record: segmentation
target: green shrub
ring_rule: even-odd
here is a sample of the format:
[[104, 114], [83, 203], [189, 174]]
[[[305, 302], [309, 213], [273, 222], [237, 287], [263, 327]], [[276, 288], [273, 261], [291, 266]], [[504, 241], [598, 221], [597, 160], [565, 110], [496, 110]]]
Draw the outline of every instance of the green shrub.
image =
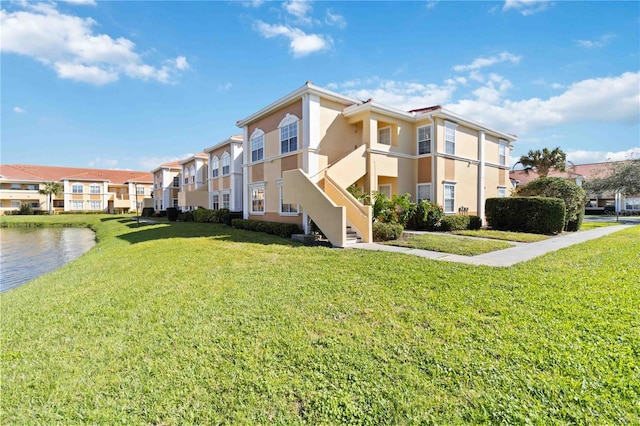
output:
[[289, 238], [294, 234], [303, 232], [302, 231], [299, 226], [295, 224], [275, 222], [270, 222], [235, 218], [231, 220], [231, 224], [234, 228], [267, 233], [285, 238]]
[[467, 230], [480, 229], [482, 223], [481, 219], [477, 216], [471, 215], [448, 215], [443, 217], [438, 230], [449, 232], [447, 231]]
[[543, 234], [552, 234], [561, 232], [564, 228], [565, 205], [563, 200], [557, 198], [535, 197], [508, 197], [504, 198], [490, 198], [486, 200], [485, 207], [487, 222], [492, 229]]
[[374, 241], [386, 241], [398, 239], [402, 234], [405, 228], [399, 224], [393, 223], [373, 222], [372, 227], [373, 237]]
[[433, 231], [438, 229], [441, 221], [444, 216], [444, 212], [442, 207], [436, 203], [423, 200], [415, 206], [414, 213], [407, 223], [407, 228], [412, 229]]
[[179, 214], [179, 220], [185, 222], [195, 222], [195, 217], [193, 211], [186, 211]]
[[565, 179], [554, 177], [544, 177], [533, 180], [519, 189], [517, 195], [523, 197], [529, 197], [533, 196], [544, 197], [558, 198], [563, 200], [565, 204], [565, 219], [564, 230], [570, 231], [569, 227], [578, 232], [582, 222], [579, 217], [589, 199], [583, 189], [573, 182]]
[[242, 219], [244, 213], [240, 212], [231, 212], [227, 210], [227, 212], [222, 214], [222, 223], [227, 224], [225, 225], [231, 226], [233, 218], [234, 219]]
[[399, 223], [404, 227], [411, 219], [415, 214], [417, 205], [410, 200], [410, 194], [397, 195], [393, 195], [390, 200], [384, 193], [375, 193], [373, 209], [373, 218], [379, 222], [390, 223]]
[[32, 215], [34, 214], [32, 206], [30, 204], [22, 203], [19, 209], [15, 211], [11, 214], [16, 215]]
[[147, 207], [143, 208], [141, 215], [143, 217], [153, 217], [154, 213], [154, 209], [150, 207]]
[[581, 209], [578, 213], [577, 219], [568, 221], [565, 226], [565, 230], [571, 232], [575, 232], [579, 231], [582, 225], [583, 220], [585, 213], [585, 208]]
[[166, 211], [167, 217], [169, 221], [177, 221], [178, 218], [180, 214], [179, 213], [178, 209], [173, 207], [170, 207], [166, 209]]

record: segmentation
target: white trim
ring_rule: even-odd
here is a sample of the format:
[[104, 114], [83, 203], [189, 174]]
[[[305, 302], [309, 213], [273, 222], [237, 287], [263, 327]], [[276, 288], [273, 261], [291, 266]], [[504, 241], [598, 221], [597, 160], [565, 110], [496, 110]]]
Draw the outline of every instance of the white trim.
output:
[[429, 200], [427, 201], [432, 202], [433, 200], [433, 186], [430, 181], [426, 183], [417, 183], [416, 186], [416, 197], [415, 199], [417, 203], [420, 200], [419, 195], [419, 188], [422, 186], [426, 186], [430, 189], [428, 189]]
[[[265, 133], [262, 129], [256, 128], [249, 139], [248, 144], [249, 145], [248, 149], [251, 161], [250, 164], [254, 164], [264, 160], [265, 154]], [[253, 157], [253, 140], [259, 137], [262, 137], [262, 158], [256, 159], [254, 162]]]
[[[444, 213], [456, 213], [456, 208], [455, 210], [456, 202], [456, 197], [455, 190], [456, 182], [450, 181], [445, 181], [447, 180], [443, 181], [443, 205]], [[449, 186], [453, 187], [453, 207], [451, 211], [447, 210], [446, 205], [447, 198], [445, 198], [446, 196], [446, 190], [447, 186]]]
[[486, 193], [485, 195], [486, 178], [485, 161], [486, 147], [485, 132], [481, 129], [478, 133], [478, 153], [479, 161], [477, 191], [477, 213], [484, 224], [485, 208], [485, 203]]
[[[295, 204], [296, 212], [283, 212], [282, 209], [283, 202], [282, 201], [282, 179], [277, 179], [276, 182], [278, 186], [279, 195], [278, 206], [279, 204], [278, 211], [279, 215], [282, 216], [299, 216], [300, 212], [300, 208], [299, 204]], [[288, 203], [283, 203], [285, 204], [289, 204], [290, 206], [294, 206], [294, 204]]]
[[[444, 133], [443, 137], [444, 145], [444, 154], [446, 155], [455, 156], [457, 151], [456, 146], [457, 142], [456, 131], [458, 124], [450, 121], [444, 120]], [[453, 138], [451, 142], [453, 145], [453, 152], [448, 152], [447, 147], [447, 141], [448, 143], [447, 134], [447, 130], [452, 130]]]
[[248, 134], [248, 126], [243, 127], [243, 146], [242, 155], [243, 159], [242, 164], [242, 201], [243, 219], [248, 219], [249, 215], [249, 190], [248, 192], [249, 178], [248, 159], [250, 154], [250, 150]]
[[278, 126], [278, 129], [287, 126], [291, 124], [296, 123], [300, 120], [297, 116], [293, 114], [287, 113], [283, 119], [281, 121]]
[[[421, 157], [432, 155], [433, 151], [433, 130], [434, 126], [431, 124], [427, 124], [416, 127], [416, 156]], [[420, 151], [420, 141], [419, 136], [420, 130], [425, 128], [429, 128], [429, 152], [421, 154]]]
[[[377, 129], [377, 143], [381, 145], [390, 146], [394, 145], [393, 144], [393, 137], [392, 126], [385, 126]], [[383, 143], [381, 142], [381, 138], [380, 136], [382, 131], [386, 131], [387, 129], [389, 132], [389, 143]]]
[[[266, 212], [266, 185], [263, 181], [263, 183], [254, 183], [249, 185], [248, 193], [250, 214], [253, 215], [264, 215]], [[253, 211], [253, 195], [252, 193], [254, 189], [262, 189], [263, 196], [262, 200], [262, 204], [263, 210], [261, 211]]]
[[[230, 154], [226, 151], [225, 150], [221, 157], [222, 172], [221, 175], [223, 176], [227, 176], [230, 174], [231, 164], [231, 158]], [[228, 166], [228, 170], [227, 173], [224, 173], [225, 164], [225, 158], [228, 163], [227, 168]]]
[[388, 196], [385, 192], [385, 195], [387, 195], [388, 200], [389, 198], [390, 200], [393, 195], [392, 192], [392, 184], [378, 184], [378, 193], [384, 193], [381, 189], [384, 188], [388, 188]]

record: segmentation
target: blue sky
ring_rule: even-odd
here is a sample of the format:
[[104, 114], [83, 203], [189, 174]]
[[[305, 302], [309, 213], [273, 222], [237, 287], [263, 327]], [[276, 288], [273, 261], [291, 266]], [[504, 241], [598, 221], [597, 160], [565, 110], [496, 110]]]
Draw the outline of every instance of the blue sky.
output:
[[562, 147], [574, 163], [624, 159], [640, 150], [640, 2], [513, 1], [493, 2], [417, 1], [408, 2], [260, 1], [141, 2], [76, 0], [53, 2], [4, 1], [1, 7], [1, 162], [65, 166], [151, 170], [163, 162], [184, 158], [241, 131], [234, 123], [303, 85], [306, 81], [358, 99], [369, 99], [408, 110], [437, 104], [502, 131], [519, 135], [511, 157], [519, 157], [531, 149]]

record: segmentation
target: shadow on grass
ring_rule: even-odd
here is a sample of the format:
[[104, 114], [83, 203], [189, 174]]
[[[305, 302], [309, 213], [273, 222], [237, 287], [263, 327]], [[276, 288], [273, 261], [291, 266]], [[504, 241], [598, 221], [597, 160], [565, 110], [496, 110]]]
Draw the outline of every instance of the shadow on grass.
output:
[[122, 223], [131, 230], [117, 237], [132, 244], [155, 240], [175, 238], [197, 238], [208, 237], [215, 240], [270, 245], [280, 245], [294, 247], [302, 246], [302, 244], [283, 238], [263, 233], [243, 230], [239, 230], [229, 226], [221, 224], [182, 222], [173, 222], [151, 223], [142, 220], [138, 225], [137, 220], [128, 218], [124, 219], [120, 218], [119, 222]]

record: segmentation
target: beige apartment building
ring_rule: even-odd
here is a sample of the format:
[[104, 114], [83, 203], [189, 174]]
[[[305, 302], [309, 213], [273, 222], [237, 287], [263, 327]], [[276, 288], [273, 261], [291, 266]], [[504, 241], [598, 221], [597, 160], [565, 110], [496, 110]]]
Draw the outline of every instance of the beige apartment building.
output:
[[235, 135], [204, 150], [207, 155], [208, 166], [208, 182], [209, 208], [215, 210], [223, 208], [233, 211], [242, 211], [242, 152], [243, 146], [242, 135]]
[[354, 184], [371, 197], [376, 191], [389, 195], [409, 193], [413, 200], [430, 200], [442, 205], [447, 214], [464, 212], [484, 217], [485, 198], [506, 196], [509, 185], [509, 153], [517, 137], [491, 128], [438, 106], [408, 111], [404, 111], [368, 100], [359, 101], [316, 86], [309, 83], [236, 123], [243, 131], [243, 155], [244, 217], [248, 219], [297, 223], [308, 233], [312, 219], [334, 246], [343, 247], [352, 240], [371, 242], [372, 207], [360, 203], [346, 189]]
[[154, 186], [153, 187], [153, 207], [156, 212], [163, 211], [170, 207], [178, 208], [178, 196], [181, 186], [181, 180], [182, 166], [179, 161], [174, 161], [163, 164], [152, 170]]
[[182, 211], [193, 210], [199, 207], [205, 208], [209, 207], [208, 180], [207, 182], [208, 171], [208, 155], [202, 152], [180, 161], [182, 182], [180, 190], [178, 193], [178, 206]]
[[153, 178], [149, 172], [135, 171], [26, 165], [0, 165], [0, 213], [18, 210], [22, 204], [28, 204], [36, 211], [49, 211], [48, 196], [38, 193], [48, 181], [62, 184], [63, 190], [59, 195], [53, 197], [51, 208], [53, 212], [68, 211], [101, 211], [107, 213], [117, 213], [139, 211], [145, 206], [145, 200], [150, 200]]

